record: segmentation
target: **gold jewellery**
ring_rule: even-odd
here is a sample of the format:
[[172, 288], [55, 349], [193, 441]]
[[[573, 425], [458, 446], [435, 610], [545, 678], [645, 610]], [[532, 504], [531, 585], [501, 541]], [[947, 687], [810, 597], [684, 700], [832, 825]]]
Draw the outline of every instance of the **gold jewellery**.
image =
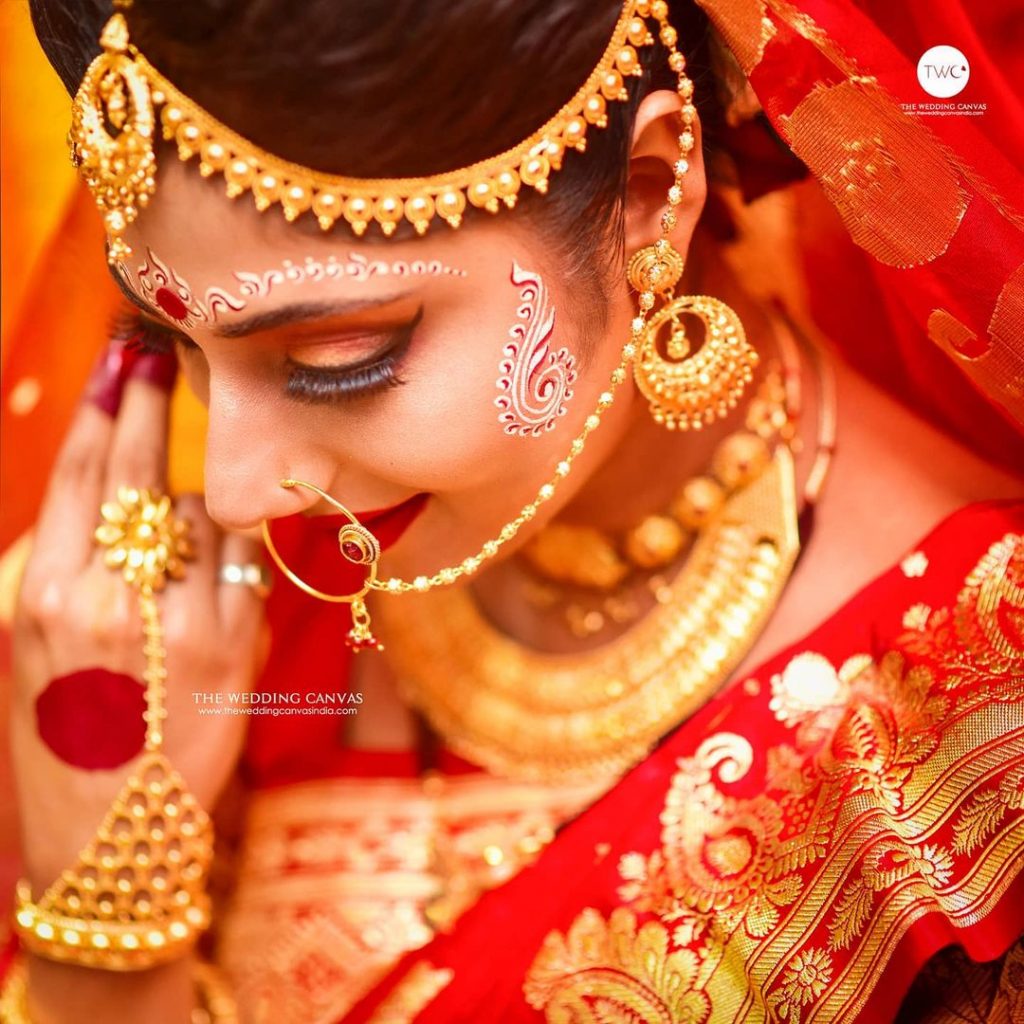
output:
[[[671, 429], [697, 429], [730, 412], [751, 379], [756, 357], [734, 312], [709, 296], [675, 296], [674, 289], [683, 272], [683, 259], [670, 242], [695, 140], [693, 90], [665, 0], [626, 0], [604, 53], [579, 90], [556, 115], [518, 145], [490, 159], [443, 174], [420, 178], [364, 180], [328, 175], [284, 161], [243, 139], [177, 90], [130, 42], [127, 20], [118, 12], [107, 22], [100, 40], [104, 51], [90, 64], [74, 102], [70, 139], [74, 159], [104, 214], [109, 240], [109, 258], [115, 263], [128, 253], [122, 233], [154, 195], [156, 184], [155, 134], [158, 109], [164, 137], [176, 143], [179, 158], [187, 161], [198, 155], [202, 175], [222, 174], [230, 197], [250, 191], [259, 210], [279, 203], [289, 221], [311, 209], [325, 231], [341, 218], [359, 235], [374, 221], [389, 236], [404, 217], [422, 234], [436, 215], [458, 227], [467, 203], [492, 212], [514, 205], [522, 184], [544, 192], [568, 149], [585, 150], [588, 127], [607, 125], [607, 102], [628, 100], [624, 77], [643, 73], [637, 48], [662, 44], [681, 99], [679, 154], [658, 241], [632, 256], [627, 277], [639, 294], [639, 312], [608, 385], [567, 452], [533, 499], [475, 554], [456, 565], [414, 579], [378, 578], [379, 545], [350, 512], [311, 483], [288, 479], [281, 486], [305, 486], [333, 504], [350, 520], [338, 535], [342, 556], [368, 569], [361, 587], [352, 594], [328, 595], [308, 585], [282, 563], [265, 523], [263, 529], [270, 554], [290, 579], [315, 598], [351, 604], [354, 622], [347, 639], [356, 650], [381, 647], [372, 632], [365, 599], [369, 592], [421, 593], [474, 574], [530, 521], [568, 473], [632, 366], [637, 386], [648, 399], [654, 419]], [[695, 317], [705, 325], [703, 343], [696, 347], [688, 336], [683, 317]], [[663, 355], [660, 338], [668, 334]]]
[[[315, 598], [352, 605], [353, 624], [346, 641], [357, 651], [381, 646], [371, 629], [366, 597], [372, 591], [393, 594], [424, 593], [471, 576], [501, 551], [556, 493], [556, 487], [569, 473], [633, 365], [638, 387], [649, 398], [654, 419], [670, 428], [699, 427], [729, 413], [752, 378], [757, 355], [746, 341], [737, 317], [726, 305], [706, 296], [675, 297], [673, 290], [682, 275], [683, 260], [668, 238], [677, 224], [676, 209], [683, 200], [683, 184], [694, 143], [693, 85], [686, 74], [686, 60], [676, 47], [677, 33], [668, 22], [668, 5], [660, 0], [628, 0], [603, 58], [578, 94], [554, 120], [496, 161], [515, 162], [549, 144], [556, 126], [573, 124], [562, 119], [611, 80], [621, 83], [621, 72], [640, 73], [635, 47], [655, 42], [643, 19], [652, 17], [658, 25], [658, 38], [668, 50], [682, 104], [680, 115], [679, 154], [668, 196], [669, 208], [660, 221], [663, 237], [634, 256], [629, 265], [629, 282], [639, 293], [639, 312], [633, 319], [631, 335], [594, 410], [535, 497], [490, 540], [462, 562], [410, 580], [378, 578], [379, 547], [372, 549], [363, 537], [359, 547], [346, 552], [344, 543], [358, 523], [349, 511], [314, 484], [294, 479], [282, 480], [282, 487], [306, 486], [342, 512], [350, 521], [338, 534], [343, 558], [369, 567], [361, 588], [351, 594], [328, 595], [306, 584], [284, 562], [273, 545], [268, 524], [263, 522], [263, 534], [270, 555], [291, 581]], [[694, 313], [706, 326], [705, 340], [694, 353], [681, 318]], [[497, 163], [487, 162], [445, 177], [419, 179], [419, 184], [463, 181], [465, 174], [496, 173]], [[659, 353], [658, 338], [669, 330], [668, 358]], [[411, 184], [410, 180], [386, 183], [398, 190]], [[471, 197], [480, 183], [465, 179]], [[665, 304], [647, 320], [658, 299]]]
[[365, 180], [322, 173], [281, 159], [239, 136], [182, 93], [150, 63], [130, 41], [127, 21], [121, 12], [110, 17], [100, 38], [103, 51], [91, 64], [75, 97], [69, 140], [73, 158], [104, 216], [111, 263], [122, 259], [131, 252], [122, 235], [155, 194], [157, 110], [164, 139], [174, 142], [182, 162], [198, 158], [202, 176], [222, 175], [229, 198], [250, 192], [259, 211], [278, 204], [289, 222], [310, 210], [325, 231], [341, 219], [359, 236], [374, 222], [388, 236], [405, 219], [422, 235], [436, 216], [457, 228], [468, 205], [492, 212], [515, 205], [523, 185], [545, 194], [552, 174], [560, 170], [567, 150], [585, 151], [588, 129], [607, 125], [607, 103], [628, 100], [625, 78], [643, 73], [637, 49], [655, 43], [645, 19], [658, 22], [658, 39], [670, 51], [669, 64], [684, 83], [685, 59], [676, 49], [677, 33], [669, 23], [666, 0], [626, 0], [603, 56], [575, 95], [531, 136], [505, 152], [463, 168], [430, 177]]
[[367, 649], [384, 650], [372, 633], [370, 626], [370, 618], [363, 599], [377, 583], [377, 564], [381, 553], [378, 539], [361, 524], [347, 508], [316, 485], [296, 479], [281, 480], [281, 486], [287, 489], [301, 487], [312, 491], [343, 514], [350, 521], [340, 528], [338, 535], [339, 551], [345, 559], [354, 564], [367, 566], [367, 575], [361, 588], [350, 594], [334, 595], [328, 594], [308, 584], [289, 568], [276, 548], [267, 521], [262, 521], [262, 535], [269, 554], [288, 579], [310, 596], [329, 603], [345, 603], [350, 604], [353, 624], [346, 638], [347, 644], [357, 652]]
[[729, 499], [698, 539], [685, 565], [667, 585], [666, 598], [623, 634], [592, 650], [559, 655], [527, 649], [492, 626], [463, 588], [408, 601], [400, 611], [382, 608], [390, 655], [403, 694], [455, 752], [499, 775], [547, 782], [585, 781], [618, 774], [640, 761], [673, 725], [703, 704], [736, 667], [773, 611], [799, 552], [792, 456], [786, 446], [779, 447], [762, 473]]
[[615, 638], [587, 651], [555, 655], [530, 649], [499, 631], [483, 614], [465, 588], [412, 599], [400, 610], [382, 607], [393, 667], [405, 698], [420, 710], [449, 747], [495, 774], [554, 783], [613, 778], [642, 759], [663, 736], [721, 687], [749, 650], [775, 608], [801, 549], [792, 450], [800, 450], [804, 439], [795, 435], [795, 424], [802, 415], [801, 348], [813, 366], [818, 420], [812, 460], [801, 493], [807, 512], [819, 501], [835, 446], [834, 382], [829, 365], [785, 316], [772, 317], [782, 370], [781, 392], [770, 386], [772, 373], [746, 408], [745, 432], [777, 442], [769, 455], [744, 443], [725, 460], [717, 448], [715, 473], [735, 482], [723, 503], [720, 486], [710, 495], [698, 496], [689, 511], [699, 511], [696, 540], [680, 570], [656, 587], [656, 605]]
[[782, 365], [771, 364], [746, 408], [743, 425], [716, 443], [706, 471], [683, 482], [661, 511], [647, 514], [627, 530], [615, 532], [558, 520], [548, 523], [522, 550], [521, 555], [531, 574], [524, 582], [526, 597], [535, 608], [546, 610], [561, 608], [567, 627], [576, 637], [591, 637], [613, 623], [621, 626], [639, 617], [643, 609], [637, 593], [638, 581], [660, 604], [670, 599], [671, 591], [662, 572], [685, 553], [706, 526], [716, 518], [729, 498], [765, 470], [776, 442], [789, 443], [793, 439], [800, 407], [799, 362], [787, 364], [789, 352], [780, 352]]
[[121, 486], [116, 501], [104, 503], [94, 539], [106, 549], [103, 561], [137, 591], [144, 636], [146, 720], [145, 749], [92, 839], [69, 868], [34, 902], [29, 881], [21, 879], [16, 890], [15, 928], [24, 946], [41, 957], [121, 971], [146, 968], [184, 955], [209, 923], [209, 898], [203, 886], [213, 854], [213, 830], [208, 816], [162, 751], [165, 710], [166, 657], [157, 595], [169, 581], [184, 576], [184, 562], [193, 556], [186, 522], [173, 516], [170, 498], [147, 490]]

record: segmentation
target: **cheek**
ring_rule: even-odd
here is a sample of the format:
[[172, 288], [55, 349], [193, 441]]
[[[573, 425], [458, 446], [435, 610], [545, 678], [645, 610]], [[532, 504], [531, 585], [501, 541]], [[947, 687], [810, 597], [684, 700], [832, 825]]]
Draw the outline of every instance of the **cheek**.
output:
[[504, 298], [458, 323], [424, 324], [420, 353], [411, 358], [405, 384], [389, 395], [367, 437], [381, 439], [369, 443], [391, 479], [421, 489], [452, 493], [502, 483], [535, 482], [539, 473], [563, 457], [604, 384], [581, 379], [578, 354], [581, 325], [564, 312], [540, 275], [513, 263], [508, 277], [494, 293]]

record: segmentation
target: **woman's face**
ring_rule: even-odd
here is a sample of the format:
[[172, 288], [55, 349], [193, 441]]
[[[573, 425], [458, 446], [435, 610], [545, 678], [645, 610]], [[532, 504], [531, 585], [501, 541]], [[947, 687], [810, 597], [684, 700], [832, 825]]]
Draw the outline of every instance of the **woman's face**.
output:
[[[586, 287], [562, 276], [558, 259], [521, 216], [505, 212], [452, 230], [438, 220], [423, 239], [356, 239], [344, 225], [322, 234], [311, 216], [289, 225], [277, 208], [260, 215], [245, 198], [229, 203], [218, 186], [164, 154], [156, 198], [125, 236], [133, 250], [118, 270], [124, 288], [154, 326], [153, 339], [176, 340], [183, 371], [210, 413], [204, 479], [209, 513], [225, 528], [239, 530], [297, 512], [326, 513], [334, 511], [306, 490], [285, 490], [279, 482], [288, 476], [315, 483], [344, 504], [382, 536], [386, 573], [412, 576], [462, 562], [534, 499], [594, 409], [628, 335], [632, 309], [625, 283], [607, 298], [607, 312], [594, 308]], [[572, 472], [521, 539], [563, 506], [617, 442], [630, 416], [633, 390], [625, 386]]]

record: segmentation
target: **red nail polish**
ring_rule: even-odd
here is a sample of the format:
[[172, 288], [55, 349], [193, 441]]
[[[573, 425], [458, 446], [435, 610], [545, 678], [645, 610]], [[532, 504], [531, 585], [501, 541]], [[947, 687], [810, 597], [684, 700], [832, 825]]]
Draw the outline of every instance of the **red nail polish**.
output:
[[138, 357], [128, 374], [131, 379], [141, 379], [153, 384], [162, 389], [168, 391], [172, 390], [176, 380], [178, 369], [177, 355], [173, 351], [165, 353], [145, 353]]
[[84, 399], [95, 405], [108, 415], [113, 416], [118, 412], [125, 380], [139, 358], [139, 353], [127, 344], [126, 339], [112, 338], [99, 356], [87, 381], [83, 395]]

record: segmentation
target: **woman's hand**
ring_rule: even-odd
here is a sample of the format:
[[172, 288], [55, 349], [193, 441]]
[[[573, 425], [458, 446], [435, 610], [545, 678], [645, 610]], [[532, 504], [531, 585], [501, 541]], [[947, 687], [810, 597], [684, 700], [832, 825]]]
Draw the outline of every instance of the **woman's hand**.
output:
[[[37, 900], [94, 835], [141, 749], [139, 716], [142, 672], [145, 664], [137, 591], [103, 563], [103, 551], [93, 539], [103, 502], [115, 500], [119, 485], [162, 490], [166, 489], [167, 422], [173, 367], [165, 356], [145, 355], [133, 358], [115, 343], [102, 361], [77, 412], [52, 473], [17, 604], [13, 635], [14, 691], [12, 735], [26, 874]], [[259, 561], [258, 542], [222, 532], [207, 518], [201, 496], [185, 495], [175, 501], [174, 513], [191, 521], [195, 559], [187, 563], [184, 580], [169, 582], [158, 598], [167, 653], [166, 717], [163, 750], [201, 805], [210, 810], [237, 761], [244, 737], [245, 717], [232, 715], [199, 715], [193, 694], [250, 690], [259, 663], [264, 617], [262, 601], [251, 587], [217, 581], [221, 564]]]

